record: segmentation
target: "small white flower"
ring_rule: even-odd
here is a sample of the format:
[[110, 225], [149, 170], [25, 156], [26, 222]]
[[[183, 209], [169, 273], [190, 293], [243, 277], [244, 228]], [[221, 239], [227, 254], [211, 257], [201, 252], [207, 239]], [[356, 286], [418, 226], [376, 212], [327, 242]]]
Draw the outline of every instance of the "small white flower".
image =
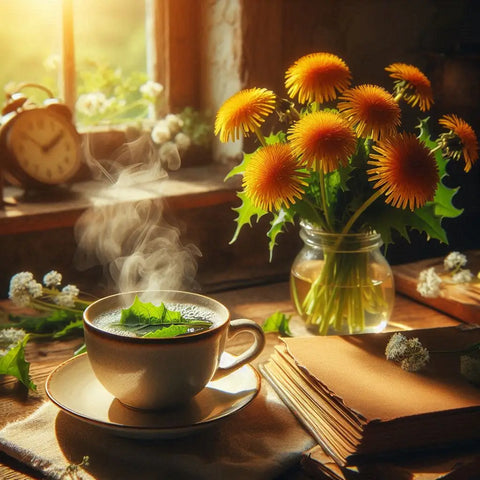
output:
[[77, 298], [80, 292], [77, 286], [76, 286], [72, 284], [68, 284], [70, 285], [66, 285], [62, 290], [62, 292], [69, 294]]
[[428, 350], [422, 345], [418, 338], [412, 338], [407, 341], [407, 346], [405, 358], [402, 359], [401, 364], [401, 368], [407, 371], [412, 372], [417, 371], [424, 367], [428, 362], [430, 358]]
[[418, 338], [412, 338], [410, 339], [398, 332], [393, 334], [388, 343], [385, 351], [386, 359], [400, 363], [401, 368], [407, 371], [412, 372], [419, 370], [424, 367], [430, 358], [428, 350], [422, 345]]
[[180, 152], [184, 152], [188, 150], [190, 147], [192, 142], [190, 137], [184, 133], [182, 132], [178, 132], [180, 133], [177, 133], [174, 140], [177, 147]]
[[140, 93], [141, 91], [142, 95], [148, 98], [154, 98], [158, 96], [162, 93], [164, 89], [163, 85], [159, 83], [152, 80], [148, 80], [147, 82], [143, 84], [140, 88]]
[[18, 342], [22, 341], [26, 334], [26, 332], [22, 329], [10, 328], [0, 330], [0, 357], [5, 355], [11, 349], [16, 346]]
[[32, 298], [37, 298], [41, 296], [43, 292], [43, 288], [41, 284], [34, 280], [28, 283], [28, 291]]
[[467, 261], [467, 257], [463, 254], [455, 251], [447, 255], [444, 260], [444, 269], [447, 271], [456, 270], [466, 265]]
[[385, 350], [385, 353], [387, 360], [400, 361], [405, 355], [406, 350], [407, 346], [407, 338], [401, 333], [398, 332], [393, 334], [388, 343]]
[[9, 292], [9, 298], [18, 306], [27, 306], [30, 302], [33, 299], [41, 296], [43, 291], [41, 284], [35, 281], [31, 272], [21, 272], [11, 277]]
[[23, 329], [13, 328], [0, 329], [0, 345], [4, 346], [6, 345], [15, 344], [22, 340], [25, 337], [26, 333]]
[[182, 128], [184, 123], [182, 119], [177, 115], [173, 114], [167, 114], [165, 118], [165, 120], [169, 128], [173, 135], [181, 131]]
[[172, 135], [167, 123], [165, 120], [159, 120], [155, 125], [151, 133], [151, 137], [154, 143], [158, 144], [162, 144], [170, 140], [171, 136]]
[[100, 92], [94, 92], [93, 93], [81, 94], [78, 98], [76, 105], [77, 110], [81, 113], [87, 116], [94, 116], [99, 114], [103, 114], [111, 104], [113, 100], [108, 100], [104, 93]]
[[417, 284], [417, 290], [423, 297], [432, 298], [439, 296], [440, 292], [440, 287], [442, 280], [435, 271], [434, 267], [429, 268], [420, 272]]
[[74, 307], [76, 301], [79, 294], [79, 289], [74, 285], [67, 285], [54, 297], [54, 301], [57, 305], [65, 307]]
[[62, 275], [58, 272], [54, 270], [51, 271], [44, 275], [43, 279], [43, 283], [46, 287], [51, 288], [55, 287], [61, 284], [62, 279]]
[[468, 283], [472, 280], [474, 276], [472, 272], [468, 269], [462, 269], [455, 273], [452, 277], [452, 282], [457, 284], [462, 283]]

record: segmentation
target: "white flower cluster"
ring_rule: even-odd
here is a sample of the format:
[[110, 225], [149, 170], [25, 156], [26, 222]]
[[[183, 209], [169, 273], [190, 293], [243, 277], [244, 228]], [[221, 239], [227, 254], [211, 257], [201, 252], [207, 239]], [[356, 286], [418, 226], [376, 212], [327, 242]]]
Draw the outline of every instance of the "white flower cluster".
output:
[[30, 306], [37, 299], [43, 296], [47, 296], [53, 298], [54, 303], [63, 307], [74, 307], [79, 294], [79, 289], [74, 285], [67, 285], [60, 291], [56, 288], [61, 284], [62, 276], [59, 272], [53, 270], [44, 275], [43, 280], [44, 287], [35, 280], [32, 272], [21, 272], [15, 275], [11, 278], [9, 292], [9, 297], [15, 305], [22, 307]]
[[43, 279], [43, 283], [46, 287], [51, 288], [52, 288], [56, 287], [60, 285], [62, 280], [62, 275], [53, 269], [52, 271], [51, 271], [44, 275]]
[[442, 281], [440, 277], [436, 272], [434, 267], [432, 267], [427, 269], [420, 272], [417, 285], [417, 290], [423, 297], [432, 298], [438, 297], [440, 294], [440, 288]]
[[162, 164], [166, 165], [171, 170], [177, 170], [181, 164], [181, 154], [186, 152], [190, 148], [192, 141], [190, 137], [182, 131], [183, 125], [183, 120], [179, 115], [171, 114], [167, 114], [164, 118], [157, 121], [153, 127], [151, 133], [151, 138], [153, 142], [157, 147]]
[[20, 272], [11, 278], [9, 290], [9, 297], [15, 305], [23, 307], [28, 306], [32, 299], [40, 297], [42, 295], [43, 291], [42, 285], [35, 280], [31, 272]]
[[[448, 273], [448, 281], [455, 284], [468, 283], [472, 281], [474, 277], [473, 273], [468, 269], [463, 268], [467, 263], [467, 258], [464, 254], [454, 251], [446, 256], [443, 263], [444, 267], [444, 271]], [[423, 297], [432, 298], [438, 297], [440, 295], [441, 287], [443, 280], [437, 273], [434, 267], [431, 267], [420, 272], [417, 284], [417, 290]]]
[[64, 307], [74, 307], [79, 294], [79, 289], [74, 285], [66, 285], [54, 298], [54, 302], [58, 305]]
[[178, 115], [172, 114], [167, 114], [164, 118], [157, 121], [152, 129], [151, 136], [154, 143], [158, 145], [162, 145], [168, 142], [173, 142], [180, 152], [184, 152], [191, 146], [191, 140], [189, 136], [182, 132], [183, 124], [182, 118]]
[[455, 251], [450, 253], [445, 257], [444, 262], [444, 267], [445, 271], [450, 271], [454, 270], [456, 271], [461, 268], [465, 266], [467, 262], [467, 257], [463, 254]]
[[164, 90], [164, 86], [161, 84], [152, 80], [149, 80], [140, 86], [140, 91], [143, 96], [148, 99], [153, 100], [162, 94]]
[[467, 283], [471, 281], [474, 276], [472, 272], [468, 269], [463, 268], [467, 263], [467, 258], [465, 255], [458, 252], [451, 252], [444, 260], [444, 270], [451, 273], [451, 281], [456, 284], [461, 283]]
[[0, 330], [0, 357], [1, 357], [7, 354], [9, 350], [16, 346], [18, 342], [22, 341], [26, 334], [26, 332], [22, 329], [10, 328]]
[[115, 99], [109, 98], [102, 92], [92, 92], [90, 93], [83, 94], [78, 97], [76, 105], [76, 109], [81, 113], [89, 117], [95, 117], [93, 116], [104, 114], [108, 109], [115, 101]]
[[385, 350], [386, 359], [400, 363], [401, 368], [407, 371], [412, 372], [418, 371], [428, 363], [430, 356], [428, 351], [421, 343], [418, 338], [411, 338], [409, 339], [404, 335], [398, 332], [393, 334], [388, 343]]

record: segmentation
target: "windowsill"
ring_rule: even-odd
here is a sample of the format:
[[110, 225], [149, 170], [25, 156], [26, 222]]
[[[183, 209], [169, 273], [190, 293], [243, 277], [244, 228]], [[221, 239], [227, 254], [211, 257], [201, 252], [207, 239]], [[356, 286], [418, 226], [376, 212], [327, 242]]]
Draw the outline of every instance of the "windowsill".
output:
[[75, 183], [55, 199], [52, 192], [28, 201], [22, 199], [22, 190], [11, 187], [5, 188], [4, 199], [18, 198], [17, 204], [5, 206], [0, 212], [0, 261], [4, 272], [0, 279], [0, 298], [5, 297], [8, 291], [8, 282], [12, 275], [21, 271], [33, 271], [38, 276], [54, 268], [83, 290], [88, 291], [91, 284], [108, 290], [104, 271], [99, 265], [80, 269], [74, 263], [77, 247], [75, 228], [79, 219], [91, 206], [106, 206], [148, 200], [158, 201], [160, 209], [165, 206], [166, 221], [178, 230], [182, 247], [198, 249], [196, 281], [202, 291], [216, 291], [240, 285], [250, 285], [286, 279], [294, 256], [300, 247], [300, 242], [294, 227], [282, 235], [282, 240], [275, 250], [273, 261], [269, 260], [267, 232], [269, 228], [269, 218], [256, 219], [255, 228], [245, 228], [235, 243], [231, 243], [235, 227], [233, 207], [238, 205], [239, 177], [223, 181], [228, 170], [225, 165], [212, 164], [198, 167], [183, 167], [175, 172], [171, 172], [166, 179], [133, 187], [107, 187], [99, 182], [89, 181]]
[[170, 208], [174, 210], [210, 206], [230, 202], [235, 199], [236, 183], [232, 181], [224, 182], [227, 171], [223, 165], [213, 165], [183, 168], [175, 172], [170, 172], [167, 178], [158, 181], [130, 187], [108, 187], [108, 184], [97, 181], [78, 182], [65, 189], [47, 191], [30, 198], [26, 197], [21, 189], [10, 186], [4, 187], [4, 197], [7, 204], [0, 212], [0, 235], [6, 235], [47, 230], [64, 227], [72, 227], [84, 211], [90, 207], [118, 203], [160, 198], [167, 201]]

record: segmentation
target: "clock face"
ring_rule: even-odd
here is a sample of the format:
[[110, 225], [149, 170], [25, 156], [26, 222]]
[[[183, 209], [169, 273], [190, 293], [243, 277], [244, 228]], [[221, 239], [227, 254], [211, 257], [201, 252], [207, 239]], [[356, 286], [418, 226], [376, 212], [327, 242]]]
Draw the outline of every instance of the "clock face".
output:
[[18, 167], [28, 176], [35, 181], [46, 184], [59, 184], [70, 180], [77, 171], [80, 165], [79, 142], [79, 136], [72, 124], [65, 118], [57, 113], [44, 108], [22, 111], [10, 127], [7, 138], [7, 144], [14, 157]]

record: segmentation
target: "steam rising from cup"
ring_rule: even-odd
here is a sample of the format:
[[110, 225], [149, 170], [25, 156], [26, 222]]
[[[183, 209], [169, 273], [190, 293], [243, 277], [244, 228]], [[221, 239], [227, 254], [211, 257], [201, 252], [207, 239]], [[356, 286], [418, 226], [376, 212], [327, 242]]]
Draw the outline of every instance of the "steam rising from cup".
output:
[[194, 288], [197, 269], [196, 257], [202, 255], [195, 245], [182, 245], [179, 229], [165, 221], [162, 197], [165, 184], [168, 180], [167, 170], [177, 169], [180, 165], [180, 157], [173, 143], [157, 150], [145, 136], [127, 144], [117, 151], [112, 162], [98, 161], [89, 154], [87, 163], [101, 186], [93, 191], [91, 197], [93, 206], [81, 216], [75, 227], [77, 246], [75, 264], [78, 269], [85, 270], [101, 264], [109, 287], [121, 292], [137, 290], [166, 289], [188, 290]]

